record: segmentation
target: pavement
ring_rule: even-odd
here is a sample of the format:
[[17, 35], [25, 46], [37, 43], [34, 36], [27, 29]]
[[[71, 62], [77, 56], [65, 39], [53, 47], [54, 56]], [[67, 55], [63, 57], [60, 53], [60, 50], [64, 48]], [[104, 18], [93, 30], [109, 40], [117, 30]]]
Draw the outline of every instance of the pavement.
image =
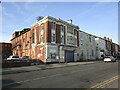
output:
[[83, 64], [92, 64], [98, 62], [103, 62], [101, 61], [89, 61], [87, 62], [74, 62], [66, 63], [62, 63], [48, 64], [39, 65], [29, 66], [17, 67], [7, 68], [3, 68], [2, 71], [2, 75], [10, 74], [19, 73], [27, 72], [36, 71], [50, 69], [58, 68], [69, 67], [78, 65]]

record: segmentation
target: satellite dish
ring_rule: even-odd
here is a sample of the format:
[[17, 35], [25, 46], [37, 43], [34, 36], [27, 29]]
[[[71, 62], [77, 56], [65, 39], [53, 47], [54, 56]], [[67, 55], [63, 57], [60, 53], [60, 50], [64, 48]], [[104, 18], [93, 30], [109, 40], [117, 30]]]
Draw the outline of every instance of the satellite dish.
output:
[[37, 20], [38, 21], [44, 18], [41, 16], [39, 16], [36, 18]]

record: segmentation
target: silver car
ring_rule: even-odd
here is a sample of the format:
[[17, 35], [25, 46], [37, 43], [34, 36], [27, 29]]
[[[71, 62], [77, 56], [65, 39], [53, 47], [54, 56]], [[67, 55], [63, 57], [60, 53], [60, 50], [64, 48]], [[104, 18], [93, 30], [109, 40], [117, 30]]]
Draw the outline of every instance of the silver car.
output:
[[104, 58], [104, 62], [115, 62], [117, 60], [112, 56], [107, 56]]
[[17, 56], [8, 56], [10, 57], [6, 59], [8, 60], [18, 60], [20, 58]]

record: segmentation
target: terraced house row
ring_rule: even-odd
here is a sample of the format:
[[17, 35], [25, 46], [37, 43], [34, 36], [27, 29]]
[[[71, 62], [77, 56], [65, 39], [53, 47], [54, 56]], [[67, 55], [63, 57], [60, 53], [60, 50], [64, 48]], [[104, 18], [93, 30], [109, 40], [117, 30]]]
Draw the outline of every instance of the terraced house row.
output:
[[105, 37], [103, 38], [96, 36], [90, 34], [80, 30], [79, 26], [72, 24], [72, 20], [65, 21], [60, 19], [61, 18], [54, 18], [49, 16], [45, 16], [47, 17], [42, 18], [38, 21], [32, 25], [31, 24], [30, 28], [24, 28], [23, 30], [14, 32], [12, 35], [12, 39], [11, 39], [13, 55], [24, 56], [29, 56], [34, 59], [39, 59], [44, 62], [65, 62], [74, 61], [87, 60], [100, 59], [105, 56], [108, 55], [118, 55], [120, 52], [120, 46], [117, 44], [113, 43], [111, 39]]

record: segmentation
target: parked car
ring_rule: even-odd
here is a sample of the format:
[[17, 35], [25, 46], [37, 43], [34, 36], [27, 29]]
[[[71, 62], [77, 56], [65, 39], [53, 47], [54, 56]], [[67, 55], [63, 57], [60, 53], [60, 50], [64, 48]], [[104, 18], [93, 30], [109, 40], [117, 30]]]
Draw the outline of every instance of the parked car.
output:
[[20, 58], [17, 56], [8, 56], [10, 57], [6, 59], [8, 60], [18, 60]]
[[104, 62], [115, 62], [117, 60], [112, 56], [107, 56], [104, 58]]
[[25, 60], [27, 60], [32, 59], [28, 56], [22, 56], [18, 59]]

